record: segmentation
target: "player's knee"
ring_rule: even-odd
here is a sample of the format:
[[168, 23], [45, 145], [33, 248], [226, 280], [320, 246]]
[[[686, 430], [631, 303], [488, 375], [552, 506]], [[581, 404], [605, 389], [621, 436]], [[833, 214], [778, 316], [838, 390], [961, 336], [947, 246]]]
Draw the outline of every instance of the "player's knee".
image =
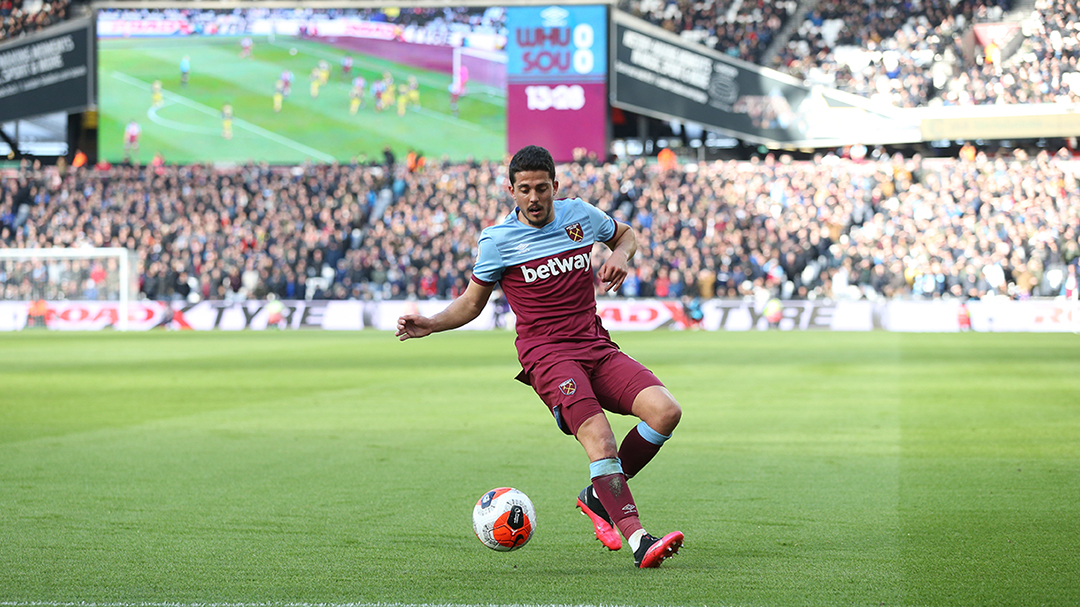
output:
[[656, 431], [664, 435], [670, 435], [679, 423], [681, 419], [682, 409], [672, 394], [665, 388], [661, 386], [654, 386], [642, 391], [634, 405], [634, 413]]
[[617, 457], [618, 445], [615, 437], [606, 418], [603, 414], [598, 414], [588, 418], [579, 425], [574, 434], [577, 439], [582, 445], [592, 460], [596, 459]]
[[665, 399], [660, 408], [657, 423], [662, 427], [657, 429], [664, 434], [669, 435], [677, 426], [681, 420], [682, 410], [680, 406], [675, 399], [670, 397]]

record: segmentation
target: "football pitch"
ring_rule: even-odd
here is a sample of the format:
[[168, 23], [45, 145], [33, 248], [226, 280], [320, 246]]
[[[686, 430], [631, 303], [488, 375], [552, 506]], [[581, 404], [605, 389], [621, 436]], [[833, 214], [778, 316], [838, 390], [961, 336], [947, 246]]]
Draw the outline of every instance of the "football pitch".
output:
[[[666, 382], [684, 407], [683, 422], [655, 461], [630, 483], [647, 529], [685, 532], [683, 551], [656, 570], [634, 570], [628, 549], [613, 553], [602, 548], [573, 503], [589, 474], [580, 446], [560, 433], [532, 390], [512, 380], [517, 370], [510, 332], [457, 332], [400, 344], [388, 333], [369, 332], [25, 333], [0, 335], [0, 606], [227, 607], [412, 605], [945, 606], [1080, 605], [1080, 343], [1076, 335], [827, 333], [622, 333], [614, 338]], [[532, 497], [539, 519], [531, 543], [512, 553], [493, 553], [474, 538], [469, 521], [472, 506], [485, 490], [512, 485]], [[618, 417], [612, 421], [620, 437], [632, 423]]]
[[[354, 60], [352, 76], [362, 75], [368, 83], [364, 104], [355, 114], [350, 113], [351, 78], [343, 75], [339, 62], [349, 51], [318, 42], [279, 36], [272, 42], [256, 36], [251, 58], [240, 58], [239, 37], [116, 39], [99, 39], [99, 156], [115, 163], [124, 159], [124, 129], [132, 119], [142, 128], [138, 151], [131, 153], [132, 160], [147, 165], [159, 151], [168, 163], [212, 162], [294, 164], [305, 162], [346, 162], [365, 158], [381, 163], [383, 149], [389, 146], [401, 161], [413, 149], [432, 159], [501, 159], [506, 152], [505, 93], [470, 82], [470, 92], [460, 100], [457, 116], [450, 109], [450, 75], [350, 52]], [[420, 107], [411, 107], [400, 117], [396, 106], [376, 112], [370, 85], [389, 71], [397, 84], [415, 76], [420, 89]], [[279, 113], [272, 104], [276, 81], [285, 69], [294, 73], [294, 83]], [[309, 78], [319, 61], [326, 61], [332, 70], [329, 80], [313, 98]], [[222, 108], [228, 103], [233, 109], [232, 138], [223, 137]], [[184, 55], [190, 58], [189, 84], [181, 86], [179, 65]], [[156, 79], [162, 83], [162, 104], [153, 107], [152, 86]]]

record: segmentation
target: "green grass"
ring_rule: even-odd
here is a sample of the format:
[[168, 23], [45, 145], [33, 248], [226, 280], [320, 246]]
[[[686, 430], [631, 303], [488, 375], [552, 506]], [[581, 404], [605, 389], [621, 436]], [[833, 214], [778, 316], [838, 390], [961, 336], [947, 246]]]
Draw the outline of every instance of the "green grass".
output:
[[[460, 100], [458, 117], [452, 115], [449, 103], [450, 76], [355, 53], [353, 73], [363, 75], [369, 84], [364, 108], [355, 115], [348, 113], [351, 82], [342, 77], [339, 61], [347, 51], [316, 42], [279, 37], [272, 44], [256, 36], [252, 60], [239, 58], [239, 37], [206, 38], [108, 39], [99, 40], [99, 155], [115, 163], [123, 159], [123, 128], [134, 118], [143, 127], [139, 150], [132, 158], [145, 164], [159, 151], [169, 163], [266, 161], [272, 163], [349, 161], [361, 154], [381, 162], [383, 149], [388, 146], [402, 159], [413, 148], [436, 160], [446, 154], [452, 160], [501, 158], [506, 152], [505, 97], [486, 93], [481, 85], [470, 84], [471, 93]], [[390, 70], [397, 83], [415, 75], [420, 86], [422, 109], [398, 117], [396, 108], [376, 113], [369, 85]], [[292, 92], [279, 114], [273, 111], [272, 96], [278, 76], [287, 68], [295, 74]], [[314, 99], [309, 92], [309, 75], [320, 59], [331, 63], [331, 80]], [[222, 138], [221, 108], [227, 103], [233, 106], [235, 117], [232, 140]], [[151, 83], [161, 79], [166, 103], [156, 110], [151, 108]], [[180, 87], [178, 63], [187, 54], [192, 65], [189, 85]]]
[[[1012, 606], [1080, 604], [1080, 344], [1076, 336], [1023, 334], [649, 333], [617, 335], [621, 346], [655, 370], [684, 405], [684, 421], [658, 458], [632, 484], [647, 528], [660, 532], [681, 529], [688, 539], [680, 555], [658, 570], [634, 571], [628, 550], [610, 554], [592, 538], [589, 524], [571, 507], [588, 478], [581, 447], [560, 433], [532, 391], [516, 382], [512, 336], [504, 332], [447, 334], [405, 343], [378, 332], [105, 333], [0, 335], [0, 605], [29, 607], [31, 603], [328, 603], [803, 606], [810, 605]], [[506, 484], [528, 492], [538, 509], [538, 530], [527, 547], [510, 554], [488, 551], [473, 537], [468, 521], [472, 505], [485, 490]], [[616, 418], [616, 432], [626, 432], [631, 420]]]

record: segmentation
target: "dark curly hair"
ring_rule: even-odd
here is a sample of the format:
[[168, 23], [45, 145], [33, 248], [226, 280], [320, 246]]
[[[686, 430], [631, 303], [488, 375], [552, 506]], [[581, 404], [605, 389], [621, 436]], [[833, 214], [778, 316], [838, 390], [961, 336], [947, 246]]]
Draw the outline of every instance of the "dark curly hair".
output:
[[554, 182], [555, 178], [555, 164], [549, 151], [541, 146], [529, 145], [522, 148], [512, 157], [508, 169], [509, 180], [511, 185], [515, 185], [517, 173], [524, 171], [546, 171]]

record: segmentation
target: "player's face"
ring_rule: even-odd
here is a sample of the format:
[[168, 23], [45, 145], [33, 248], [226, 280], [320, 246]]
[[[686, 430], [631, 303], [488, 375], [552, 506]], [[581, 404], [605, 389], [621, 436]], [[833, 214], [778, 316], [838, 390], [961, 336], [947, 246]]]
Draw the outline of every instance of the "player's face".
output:
[[553, 180], [546, 171], [521, 171], [516, 174], [515, 183], [508, 188], [519, 210], [518, 215], [519, 219], [535, 228], [540, 228], [551, 222], [554, 218], [553, 205], [554, 197], [558, 190], [559, 185], [557, 180]]

